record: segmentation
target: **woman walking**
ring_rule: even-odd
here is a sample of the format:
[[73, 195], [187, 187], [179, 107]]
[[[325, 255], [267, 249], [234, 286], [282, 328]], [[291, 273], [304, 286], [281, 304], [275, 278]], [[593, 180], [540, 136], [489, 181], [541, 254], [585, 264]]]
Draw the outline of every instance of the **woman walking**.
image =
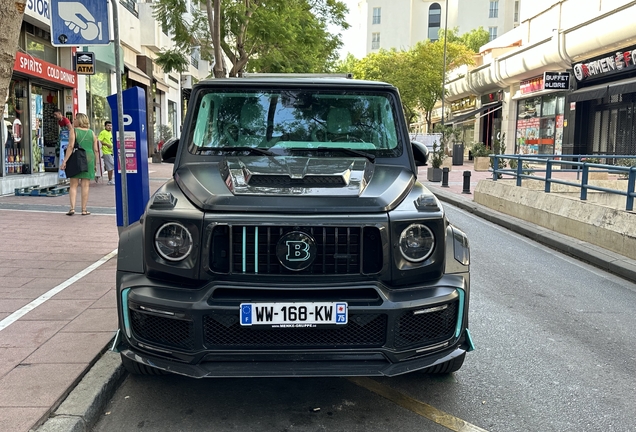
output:
[[[70, 187], [69, 191], [70, 203], [70, 210], [66, 214], [72, 217], [75, 213], [75, 206], [78, 183], [81, 188], [81, 215], [88, 215], [91, 213], [87, 211], [87, 205], [89, 192], [90, 182], [95, 176], [95, 155], [98, 151], [97, 142], [97, 137], [89, 127], [89, 121], [87, 115], [79, 112], [75, 117], [74, 123], [75, 135], [75, 143], [85, 150], [88, 164], [88, 171], [79, 173], [75, 176], [70, 178]], [[66, 168], [66, 163], [72, 153], [72, 148], [67, 148], [64, 160], [61, 166], [62, 170]]]

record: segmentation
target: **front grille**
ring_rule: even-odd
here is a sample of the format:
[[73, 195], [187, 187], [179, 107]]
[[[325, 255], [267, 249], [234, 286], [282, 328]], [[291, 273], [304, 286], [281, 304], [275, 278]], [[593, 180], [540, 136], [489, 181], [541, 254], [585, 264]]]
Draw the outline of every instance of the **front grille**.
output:
[[383, 314], [350, 314], [348, 324], [335, 328], [270, 328], [244, 327], [240, 325], [238, 314], [229, 314], [215, 313], [204, 317], [204, 334], [205, 342], [209, 348], [230, 347], [238, 349], [280, 348], [308, 348], [351, 347], [362, 348], [381, 347], [385, 344], [387, 325], [387, 316]]
[[[382, 269], [382, 242], [379, 229], [375, 227], [334, 227], [312, 226], [218, 226], [213, 230], [210, 252], [210, 267], [212, 271], [222, 273], [244, 274], [333, 275], [375, 274]], [[316, 248], [313, 263], [303, 270], [291, 270], [282, 265], [277, 256], [277, 245], [281, 237], [296, 230], [309, 235], [314, 239]]]
[[[453, 336], [457, 323], [458, 301], [443, 305], [417, 309], [406, 311], [401, 315], [397, 321], [395, 336], [395, 348], [401, 348], [428, 345], [444, 341], [449, 339]], [[419, 311], [424, 311], [424, 313], [414, 314]]]
[[169, 318], [144, 313], [130, 308], [129, 310], [133, 333], [137, 339], [162, 346], [185, 349], [194, 349], [194, 325], [192, 321]]

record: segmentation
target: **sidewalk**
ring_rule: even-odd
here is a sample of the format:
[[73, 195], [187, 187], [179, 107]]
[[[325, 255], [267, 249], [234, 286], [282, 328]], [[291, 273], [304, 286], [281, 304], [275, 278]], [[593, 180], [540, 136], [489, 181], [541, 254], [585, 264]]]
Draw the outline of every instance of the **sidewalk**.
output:
[[[89, 204], [90, 216], [65, 216], [68, 206], [68, 195], [58, 197], [0, 196], [0, 235], [3, 243], [0, 249], [0, 415], [0, 431], [23, 432], [36, 429], [45, 422], [38, 432], [86, 430], [102, 413], [102, 403], [109, 399], [123, 373], [118, 354], [110, 353], [103, 356], [117, 328], [115, 289], [116, 252], [118, 237], [115, 216], [114, 188], [102, 182], [91, 186]], [[464, 160], [464, 165], [451, 167], [447, 188], [426, 180], [426, 167], [419, 167], [419, 179], [441, 199], [484, 218], [625, 277], [636, 279], [636, 263], [604, 250], [494, 211], [474, 203], [472, 193], [480, 180], [492, 177], [491, 172], [474, 172], [472, 162]], [[172, 164], [149, 164], [151, 192], [155, 190], [171, 176]], [[463, 194], [464, 171], [470, 172], [470, 194]], [[17, 318], [13, 314], [17, 311], [26, 312]], [[68, 240], [75, 235], [81, 239]]]
[[[65, 216], [69, 208], [69, 197], [0, 196], [0, 304], [0, 431], [26, 432], [46, 419], [100, 356], [111, 340], [117, 327], [115, 289], [116, 252], [118, 237], [115, 215], [115, 188], [104, 181], [91, 184], [88, 207], [91, 215], [82, 217], [78, 192], [75, 216]], [[171, 175], [172, 164], [149, 164], [150, 190], [154, 191]]]

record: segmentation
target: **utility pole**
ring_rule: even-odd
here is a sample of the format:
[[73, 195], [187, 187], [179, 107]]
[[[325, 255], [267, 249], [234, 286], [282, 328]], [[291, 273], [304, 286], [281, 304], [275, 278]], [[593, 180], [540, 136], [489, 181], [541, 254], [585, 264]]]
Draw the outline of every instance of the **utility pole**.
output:
[[448, 0], [445, 0], [445, 17], [444, 34], [443, 57], [443, 66], [442, 87], [441, 102], [442, 102], [441, 125], [444, 126], [445, 108], [445, 85], [446, 65], [447, 43], [447, 30], [448, 8]]
[[129, 224], [128, 205], [127, 175], [126, 170], [125, 137], [124, 124], [123, 116], [124, 114], [123, 107], [122, 82], [120, 55], [120, 40], [118, 14], [118, 4], [117, 0], [110, 0], [113, 12], [114, 46], [116, 82], [117, 100], [118, 139], [114, 139], [116, 144], [119, 140], [118, 156], [120, 169], [120, 182], [122, 198], [123, 224], [123, 228], [127, 228]]

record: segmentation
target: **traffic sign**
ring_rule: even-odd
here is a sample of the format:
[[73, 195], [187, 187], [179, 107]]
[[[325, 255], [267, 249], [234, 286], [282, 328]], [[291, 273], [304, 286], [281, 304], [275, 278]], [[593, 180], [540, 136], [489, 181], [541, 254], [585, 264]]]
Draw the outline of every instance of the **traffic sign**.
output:
[[58, 0], [51, 0], [51, 44], [56, 47], [75, 46], [108, 45], [110, 42], [108, 4], [108, 0], [85, 0], [81, 1]]

